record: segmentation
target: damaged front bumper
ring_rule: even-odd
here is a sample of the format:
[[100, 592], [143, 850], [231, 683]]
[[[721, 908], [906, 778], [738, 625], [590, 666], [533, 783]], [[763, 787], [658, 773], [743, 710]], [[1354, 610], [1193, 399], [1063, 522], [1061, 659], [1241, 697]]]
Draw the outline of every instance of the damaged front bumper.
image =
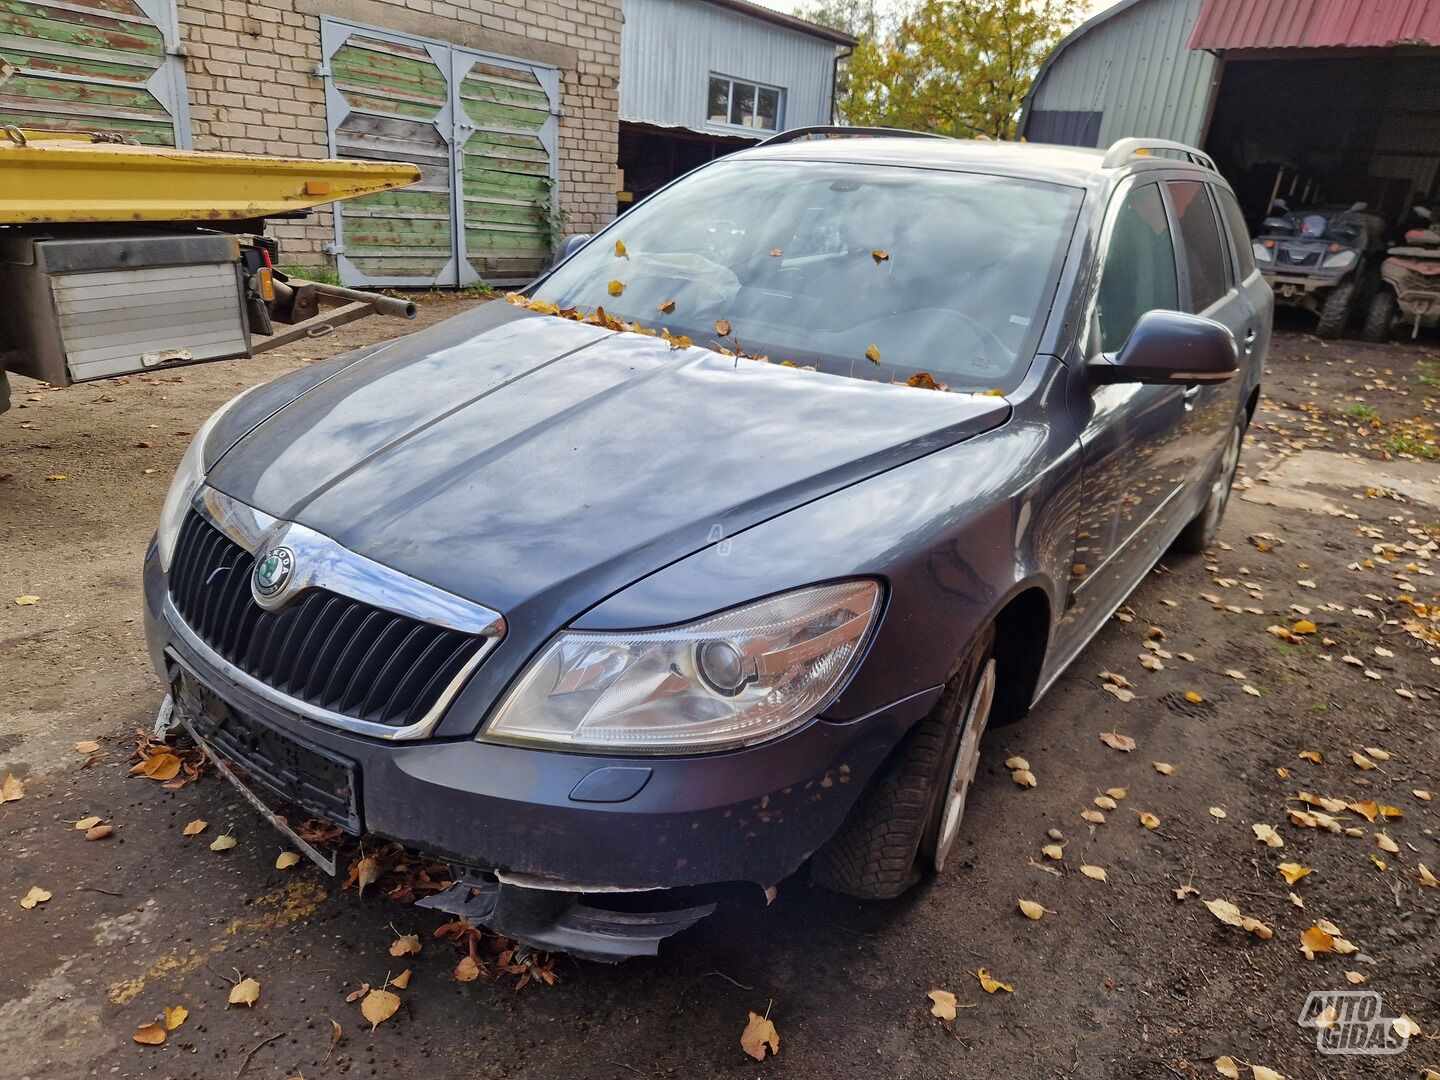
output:
[[[526, 944], [610, 961], [655, 952], [659, 941], [709, 914], [714, 904], [676, 903], [677, 891], [752, 881], [765, 889], [792, 873], [836, 830], [866, 782], [911, 724], [928, 712], [940, 690], [927, 691], [845, 724], [816, 720], [768, 744], [693, 756], [619, 758], [489, 744], [471, 739], [389, 742], [340, 731], [277, 708], [206, 663], [168, 623], [163, 578], [153, 556], [146, 563], [146, 629], [153, 661], [165, 680], [179, 689], [181, 720], [232, 773], [274, 821], [272, 806], [290, 803], [355, 835], [373, 834], [452, 864], [458, 886], [426, 904], [463, 915]], [[202, 692], [214, 697], [218, 715], [196, 724], [193, 700]]]

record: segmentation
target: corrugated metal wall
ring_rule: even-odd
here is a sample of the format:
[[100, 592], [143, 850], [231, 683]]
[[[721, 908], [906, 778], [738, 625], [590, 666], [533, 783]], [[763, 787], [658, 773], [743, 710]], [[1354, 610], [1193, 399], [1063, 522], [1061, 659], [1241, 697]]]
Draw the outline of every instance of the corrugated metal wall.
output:
[[830, 92], [836, 46], [830, 42], [752, 18], [697, 0], [625, 0], [621, 51], [620, 120], [665, 126], [679, 126], [698, 131], [719, 130], [706, 124], [708, 82], [711, 72], [785, 89], [780, 128], [830, 123], [831, 114]]
[[1107, 146], [1119, 138], [1137, 136], [1172, 139], [1194, 144], [1200, 139], [1216, 63], [1211, 54], [1188, 49], [1186, 45], [1203, 0], [1141, 0], [1098, 23], [1075, 38], [1056, 55], [1037, 81], [1027, 116], [1050, 110], [1102, 112], [1097, 145]]

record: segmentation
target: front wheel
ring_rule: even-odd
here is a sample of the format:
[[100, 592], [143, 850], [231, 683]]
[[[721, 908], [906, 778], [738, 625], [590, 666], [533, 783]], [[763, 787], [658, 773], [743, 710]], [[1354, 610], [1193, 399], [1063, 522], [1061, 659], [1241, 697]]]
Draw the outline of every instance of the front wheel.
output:
[[1362, 335], [1367, 342], [1382, 343], [1389, 339], [1397, 308], [1397, 296], [1391, 289], [1382, 285], [1371, 300], [1366, 312]]
[[1232, 426], [1224, 450], [1212, 476], [1205, 505], [1197, 516], [1184, 528], [1175, 541], [1174, 547], [1181, 552], [1196, 554], [1203, 552], [1214, 540], [1224, 515], [1236, 474], [1244, 436], [1248, 423], [1248, 415], [1242, 410]]
[[921, 878], [922, 869], [944, 870], [959, 832], [965, 805], [978, 766], [981, 741], [989, 721], [997, 683], [993, 627], [988, 627], [971, 646], [934, 708], [905, 737], [866, 788], [834, 836], [815, 855], [811, 863], [811, 880], [830, 890], [867, 899], [889, 899], [900, 895]]
[[1356, 302], [1358, 290], [1357, 281], [1353, 278], [1335, 287], [1326, 298], [1320, 310], [1316, 333], [1321, 339], [1334, 339], [1341, 336], [1349, 324]]

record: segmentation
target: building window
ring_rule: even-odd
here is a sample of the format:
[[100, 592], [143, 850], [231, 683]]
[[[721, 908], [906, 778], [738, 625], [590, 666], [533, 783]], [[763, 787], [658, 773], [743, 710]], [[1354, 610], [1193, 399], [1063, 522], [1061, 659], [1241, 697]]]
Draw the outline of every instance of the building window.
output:
[[709, 84], [707, 115], [710, 124], [775, 131], [780, 125], [783, 89], [712, 75]]

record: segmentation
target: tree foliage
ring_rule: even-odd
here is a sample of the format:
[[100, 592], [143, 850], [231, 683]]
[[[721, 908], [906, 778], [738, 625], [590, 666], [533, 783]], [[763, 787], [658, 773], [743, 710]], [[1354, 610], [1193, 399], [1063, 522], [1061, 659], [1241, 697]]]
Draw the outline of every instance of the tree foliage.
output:
[[828, 0], [803, 14], [856, 35], [860, 42], [847, 61], [837, 93], [837, 113], [845, 122], [929, 131], [963, 137], [1013, 138], [1022, 100], [1043, 58], [1077, 21], [1082, 9], [1081, 0], [916, 0], [888, 27], [870, 0]]

